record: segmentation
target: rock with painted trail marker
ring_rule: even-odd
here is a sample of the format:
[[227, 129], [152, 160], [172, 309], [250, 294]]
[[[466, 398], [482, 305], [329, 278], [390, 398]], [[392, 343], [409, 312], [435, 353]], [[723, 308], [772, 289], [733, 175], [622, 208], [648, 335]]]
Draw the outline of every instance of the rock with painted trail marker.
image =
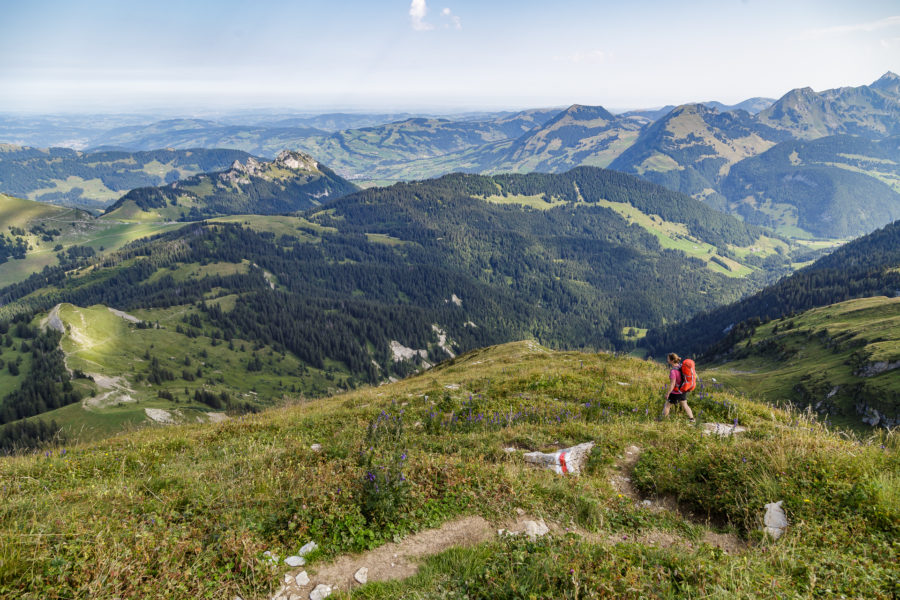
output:
[[594, 445], [594, 441], [581, 444], [552, 453], [532, 452], [524, 454], [524, 459], [530, 466], [552, 470], [558, 474], [579, 474]]

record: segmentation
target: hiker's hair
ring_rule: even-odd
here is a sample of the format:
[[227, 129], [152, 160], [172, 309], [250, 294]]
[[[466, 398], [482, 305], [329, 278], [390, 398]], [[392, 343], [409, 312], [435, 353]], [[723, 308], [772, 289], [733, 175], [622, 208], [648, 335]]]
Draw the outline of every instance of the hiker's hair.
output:
[[674, 363], [679, 363], [683, 360], [675, 353], [669, 353], [668, 356], [668, 360]]

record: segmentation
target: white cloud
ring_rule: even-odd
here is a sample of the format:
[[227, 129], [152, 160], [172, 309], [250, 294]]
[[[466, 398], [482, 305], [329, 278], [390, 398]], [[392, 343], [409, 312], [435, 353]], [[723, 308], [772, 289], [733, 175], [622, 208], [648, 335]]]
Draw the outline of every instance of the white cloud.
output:
[[890, 16], [876, 21], [846, 25], [836, 26], [810, 30], [801, 33], [800, 39], [811, 39], [863, 32], [869, 32], [892, 27], [900, 27], [900, 15], [896, 16]]
[[881, 39], [880, 43], [883, 49], [892, 49], [896, 47], [900, 48], [900, 37], [893, 37], [891, 38]]
[[455, 15], [453, 15], [451, 9], [446, 7], [442, 9], [441, 14], [442, 18], [448, 19], [450, 23], [445, 25], [445, 27], [451, 26], [457, 30], [461, 29], [461, 21], [459, 17]]
[[426, 0], [412, 0], [409, 11], [412, 28], [417, 31], [425, 31], [433, 29], [435, 27], [424, 20], [427, 14]]
[[579, 64], [598, 64], [607, 60], [610, 56], [609, 54], [599, 49], [584, 51], [579, 51], [567, 56], [557, 56], [555, 60]]

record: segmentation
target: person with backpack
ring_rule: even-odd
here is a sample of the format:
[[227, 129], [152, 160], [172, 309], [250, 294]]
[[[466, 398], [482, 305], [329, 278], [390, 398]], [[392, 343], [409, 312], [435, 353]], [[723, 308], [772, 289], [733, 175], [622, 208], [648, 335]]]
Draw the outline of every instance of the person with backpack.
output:
[[694, 423], [694, 416], [687, 402], [687, 393], [696, 387], [696, 373], [694, 360], [688, 359], [682, 360], [676, 353], [669, 353], [667, 357], [670, 368], [669, 376], [670, 384], [666, 393], [666, 401], [663, 409], [662, 418], [667, 418], [672, 405], [679, 404], [686, 413], [690, 422]]

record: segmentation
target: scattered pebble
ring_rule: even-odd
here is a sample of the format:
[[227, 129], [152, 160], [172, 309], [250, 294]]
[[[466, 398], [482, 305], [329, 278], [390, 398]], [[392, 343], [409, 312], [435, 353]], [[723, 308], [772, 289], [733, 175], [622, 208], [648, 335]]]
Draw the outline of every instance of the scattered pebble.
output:
[[549, 529], [543, 520], [537, 522], [533, 521], [525, 521], [524, 524], [525, 528], [524, 532], [529, 538], [533, 540], [548, 533]]
[[354, 574], [354, 578], [358, 583], [363, 584], [367, 583], [368, 567], [362, 567]]
[[302, 546], [298, 553], [301, 557], [306, 555], [312, 552], [318, 548], [317, 544], [313, 541], [312, 541]]
[[302, 571], [296, 575], [295, 579], [296, 585], [302, 587], [308, 585], [310, 581], [310, 579], [306, 571]]
[[514, 447], [506, 447], [505, 449], [504, 447], [504, 452], [509, 454], [514, 453], [518, 450]]
[[765, 505], [766, 511], [764, 518], [764, 531], [776, 541], [781, 536], [788, 525], [788, 521], [782, 507], [782, 500], [774, 503], [769, 503]]
[[285, 564], [291, 567], [297, 567], [305, 565], [306, 561], [303, 557], [299, 556], [291, 556], [285, 559]]
[[331, 586], [323, 584], [318, 584], [312, 591], [309, 596], [310, 600], [323, 600], [331, 594], [332, 590]]
[[315, 452], [320, 452], [322, 449], [322, 445], [318, 443], [317, 443], [310, 445], [310, 449]]

